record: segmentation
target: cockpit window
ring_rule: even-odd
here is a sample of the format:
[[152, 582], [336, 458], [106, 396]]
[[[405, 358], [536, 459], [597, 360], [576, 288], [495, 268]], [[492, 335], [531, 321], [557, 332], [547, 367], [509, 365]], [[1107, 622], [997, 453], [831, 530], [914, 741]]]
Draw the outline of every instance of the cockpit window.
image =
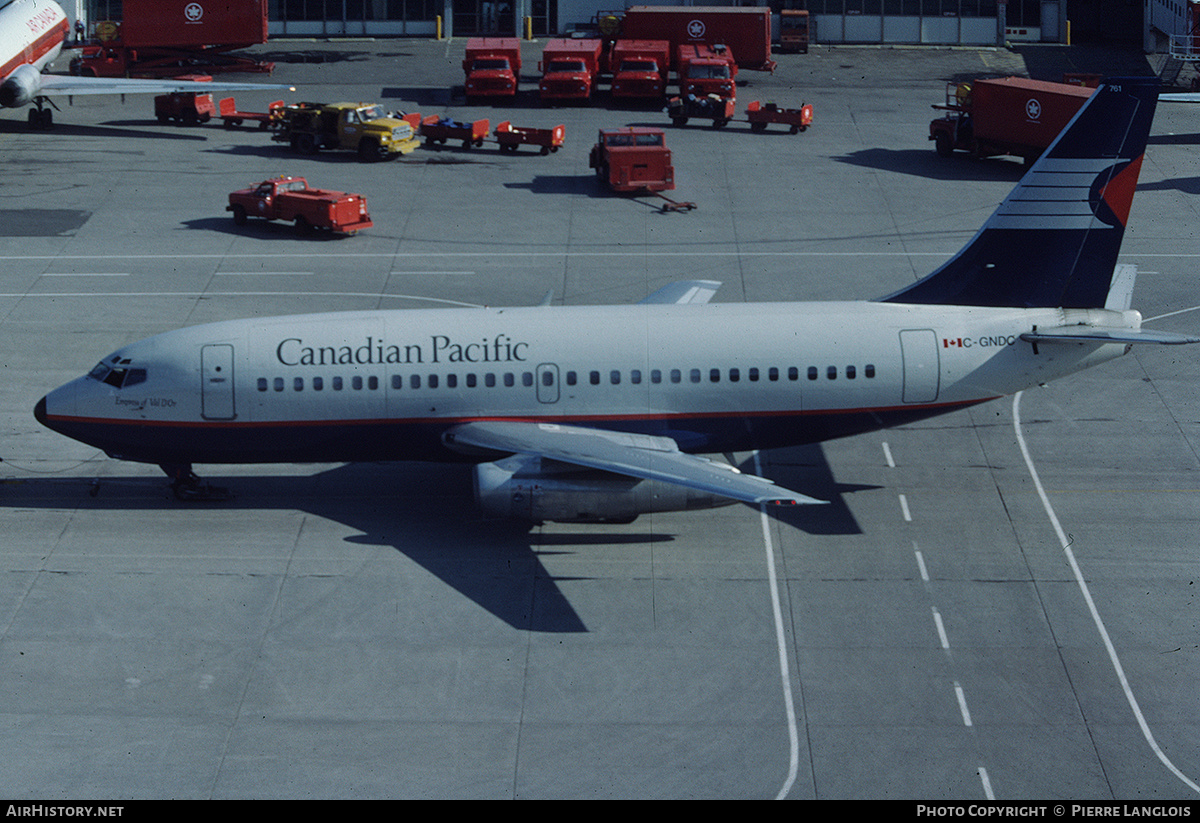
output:
[[110, 362], [101, 362], [89, 372], [88, 377], [102, 382], [119, 389], [132, 386], [144, 382], [147, 378], [147, 371], [143, 368], [133, 368], [129, 367], [130, 360], [113, 357]]

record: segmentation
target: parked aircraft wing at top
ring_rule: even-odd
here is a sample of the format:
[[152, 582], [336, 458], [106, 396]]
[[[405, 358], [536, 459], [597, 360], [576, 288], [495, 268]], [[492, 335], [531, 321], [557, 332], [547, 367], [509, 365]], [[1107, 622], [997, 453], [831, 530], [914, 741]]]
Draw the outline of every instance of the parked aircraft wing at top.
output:
[[139, 79], [94, 77], [42, 74], [40, 78], [41, 93], [46, 94], [71, 95], [85, 95], [143, 93], [168, 94], [174, 92], [201, 92], [214, 90], [229, 91], [295, 90], [295, 86], [223, 81], [191, 81], [166, 78], [160, 79]]
[[45, 128], [52, 123], [52, 110], [44, 106], [52, 95], [81, 95], [147, 93], [166, 94], [179, 91], [230, 91], [295, 89], [285, 85], [224, 82], [201, 82], [167, 79], [102, 78], [45, 74], [45, 69], [59, 56], [69, 32], [68, 20], [61, 7], [51, 0], [14, 0], [0, 6], [0, 108], [14, 108], [31, 105], [30, 124]]

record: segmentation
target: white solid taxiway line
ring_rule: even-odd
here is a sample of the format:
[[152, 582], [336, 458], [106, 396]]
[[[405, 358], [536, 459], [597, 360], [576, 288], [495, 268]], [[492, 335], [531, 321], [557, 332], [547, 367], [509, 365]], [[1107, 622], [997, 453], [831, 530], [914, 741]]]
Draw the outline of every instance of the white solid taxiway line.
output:
[[[770, 532], [771, 527], [765, 504], [760, 504], [760, 518], [765, 550], [778, 653], [789, 739], [789, 768], [784, 782], [776, 796], [777, 800], [786, 799], [796, 779], [799, 763], [799, 740], [792, 685], [791, 667], [789, 663], [786, 638], [776, 568], [775, 552]], [[755, 451], [753, 456], [755, 472], [759, 477], [763, 476], [759, 452]]]
[[1020, 403], [1023, 392], [1017, 392], [1013, 399], [1013, 424], [1019, 447], [1044, 509], [1058, 538], [1099, 633], [1124, 693], [1145, 739], [1157, 758], [1181, 781], [1195, 792], [1200, 793], [1200, 786], [1176, 767], [1158, 745], [1134, 695], [1121, 663], [1076, 559], [1069, 540], [1049, 500], [1033, 462], [1022, 431], [1020, 416]]

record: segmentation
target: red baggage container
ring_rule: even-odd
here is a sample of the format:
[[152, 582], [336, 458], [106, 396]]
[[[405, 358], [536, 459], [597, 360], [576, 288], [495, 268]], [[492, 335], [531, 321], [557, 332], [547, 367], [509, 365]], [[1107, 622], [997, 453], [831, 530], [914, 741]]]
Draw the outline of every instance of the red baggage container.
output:
[[127, 48], [161, 47], [244, 46], [265, 43], [267, 39], [267, 0], [206, 0], [200, 3], [189, 0], [124, 0], [119, 38], [121, 45]]
[[729, 47], [741, 67], [745, 68], [772, 71], [776, 65], [771, 58], [771, 11], [769, 7], [635, 6], [626, 11], [621, 24], [620, 39], [668, 40], [671, 45], [671, 56], [675, 56], [679, 46], [693, 44], [723, 44]]
[[949, 113], [931, 122], [929, 139], [934, 141], [938, 155], [948, 156], [956, 149], [965, 150], [978, 157], [1009, 155], [1022, 157], [1028, 163], [1036, 159], [1060, 133], [1095, 90], [1071, 84], [1047, 82], [1018, 77], [975, 80], [972, 84], [949, 84], [947, 88], [947, 104], [933, 106]]

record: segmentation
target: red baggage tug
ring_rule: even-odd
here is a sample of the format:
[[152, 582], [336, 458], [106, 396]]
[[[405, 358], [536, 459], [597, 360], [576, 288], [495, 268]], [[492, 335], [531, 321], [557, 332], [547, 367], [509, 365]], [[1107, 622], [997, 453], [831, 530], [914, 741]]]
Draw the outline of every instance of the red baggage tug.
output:
[[662, 212], [689, 211], [696, 208], [695, 203], [674, 201], [661, 193], [675, 188], [671, 151], [665, 147], [665, 136], [662, 129], [647, 127], [623, 127], [612, 129], [600, 129], [597, 141], [590, 152], [589, 165], [594, 168], [599, 181], [615, 192], [653, 195], [663, 200]]
[[598, 141], [591, 151], [589, 165], [595, 169], [598, 178], [612, 190], [620, 192], [656, 192], [675, 189], [671, 152], [666, 147], [663, 129], [643, 127], [623, 127], [612, 129], [600, 129]]

